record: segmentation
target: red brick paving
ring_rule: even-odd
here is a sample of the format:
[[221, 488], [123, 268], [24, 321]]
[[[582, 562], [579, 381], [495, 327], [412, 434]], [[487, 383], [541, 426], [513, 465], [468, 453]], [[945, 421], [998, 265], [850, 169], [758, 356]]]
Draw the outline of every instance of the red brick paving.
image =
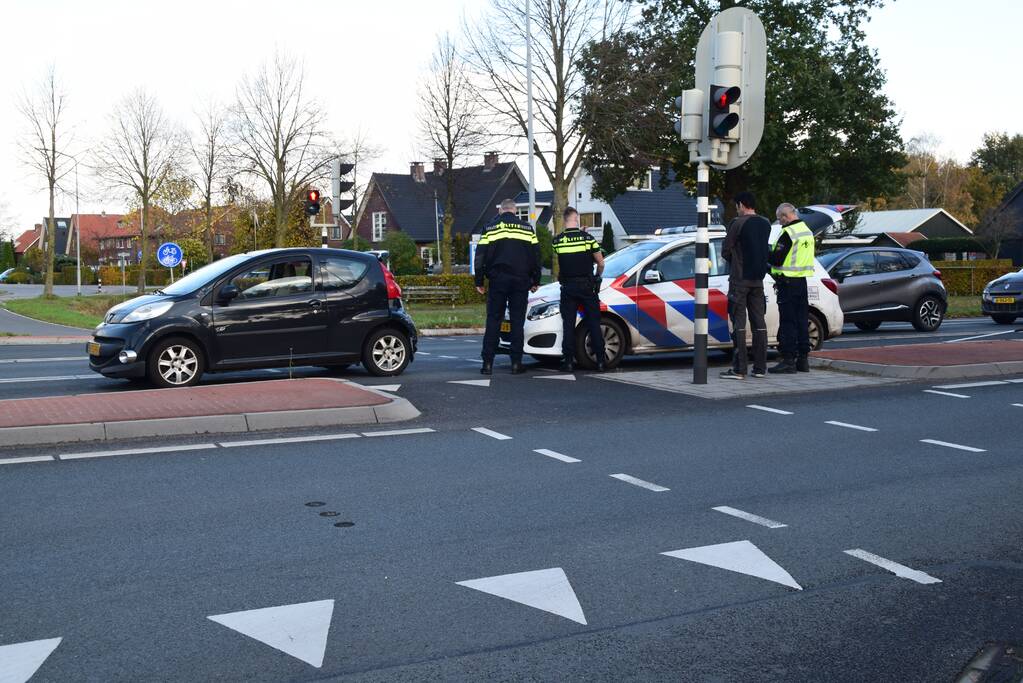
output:
[[0, 427], [38, 426], [184, 417], [228, 415], [276, 411], [373, 406], [387, 403], [390, 399], [346, 383], [320, 378], [301, 378], [166, 389], [5, 400], [0, 401]]
[[913, 344], [828, 350], [813, 353], [813, 357], [889, 365], [908, 366], [944, 366], [982, 364], [1010, 361], [1023, 361], [1023, 342], [1003, 340], [948, 343]]

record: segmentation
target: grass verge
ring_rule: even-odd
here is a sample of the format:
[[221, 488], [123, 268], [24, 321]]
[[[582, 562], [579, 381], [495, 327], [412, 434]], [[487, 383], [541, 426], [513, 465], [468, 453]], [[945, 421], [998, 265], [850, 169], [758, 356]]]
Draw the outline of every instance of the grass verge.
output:
[[406, 304], [406, 308], [419, 329], [440, 329], [484, 327], [486, 317], [486, 307], [484, 303], [450, 306], [452, 305], [434, 304], [414, 304], [410, 306]]
[[946, 313], [946, 317], [950, 318], [973, 317], [982, 315], [981, 308], [981, 301], [979, 296], [948, 296], [948, 307]]
[[89, 329], [98, 325], [109, 308], [136, 295], [99, 295], [59, 297], [44, 298], [44, 297], [8, 300], [3, 305], [12, 312], [42, 321], [74, 327]]

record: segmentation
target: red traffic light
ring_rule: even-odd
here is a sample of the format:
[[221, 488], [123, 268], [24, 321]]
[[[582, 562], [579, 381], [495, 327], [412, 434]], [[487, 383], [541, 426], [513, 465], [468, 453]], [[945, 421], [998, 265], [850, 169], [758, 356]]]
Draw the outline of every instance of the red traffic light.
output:
[[307, 192], [307, 200], [311, 202], [318, 202], [320, 198], [320, 191], [312, 189]]

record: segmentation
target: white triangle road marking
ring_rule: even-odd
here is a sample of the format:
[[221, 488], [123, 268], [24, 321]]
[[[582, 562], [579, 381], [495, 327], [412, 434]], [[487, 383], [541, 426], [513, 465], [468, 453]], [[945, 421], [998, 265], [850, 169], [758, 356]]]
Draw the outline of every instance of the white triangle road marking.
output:
[[32, 677], [44, 662], [60, 643], [63, 639], [59, 637], [48, 639], [30, 641], [0, 646], [0, 683], [25, 683]]
[[571, 374], [559, 374], [555, 375], [534, 375], [534, 378], [541, 379], [559, 380], [576, 381], [576, 377]]
[[250, 637], [318, 668], [322, 666], [335, 601], [331, 599], [249, 610], [210, 616], [206, 618]]
[[560, 616], [584, 625], [587, 624], [583, 611], [576, 595], [563, 569], [557, 567], [548, 569], [516, 573], [457, 582], [458, 585], [470, 588]]
[[781, 584], [797, 590], [802, 590], [801, 586], [795, 581], [789, 573], [748, 540], [739, 541], [665, 552], [660, 554], [752, 576]]
[[389, 392], [395, 392], [399, 390], [402, 385], [400, 384], [387, 384], [383, 385], [367, 385], [369, 388], [373, 388], [379, 390]]
[[472, 386], [489, 387], [491, 380], [487, 379], [482, 379], [480, 380], [457, 380], [449, 381], [446, 383], [465, 385]]

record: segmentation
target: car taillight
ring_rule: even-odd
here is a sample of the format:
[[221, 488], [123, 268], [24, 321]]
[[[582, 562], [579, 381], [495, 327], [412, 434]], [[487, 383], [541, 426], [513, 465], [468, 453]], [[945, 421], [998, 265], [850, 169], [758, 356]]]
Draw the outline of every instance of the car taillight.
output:
[[387, 290], [387, 296], [389, 300], [400, 299], [401, 297], [401, 289], [393, 275], [385, 265], [381, 262], [381, 267], [383, 271]]
[[937, 278], [940, 280], [941, 278], [942, 280], [942, 274], [940, 270], [935, 269], [932, 274]]
[[828, 289], [837, 295], [838, 293], [838, 284], [835, 280], [828, 278], [822, 278], [821, 281]]

